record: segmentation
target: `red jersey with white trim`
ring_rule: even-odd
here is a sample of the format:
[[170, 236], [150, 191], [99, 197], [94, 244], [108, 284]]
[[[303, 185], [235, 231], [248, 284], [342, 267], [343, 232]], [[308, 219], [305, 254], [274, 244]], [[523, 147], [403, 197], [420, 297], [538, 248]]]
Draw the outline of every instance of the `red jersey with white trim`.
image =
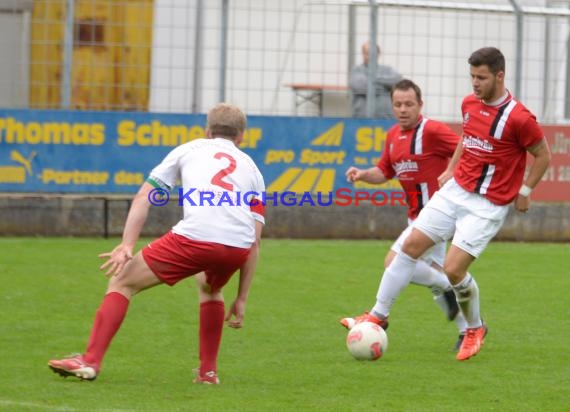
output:
[[421, 115], [415, 128], [403, 131], [398, 123], [388, 130], [385, 147], [377, 166], [388, 180], [396, 176], [407, 195], [408, 215], [409, 219], [415, 219], [423, 207], [439, 188], [437, 177], [446, 169], [449, 160], [453, 154], [459, 141], [459, 136], [452, 131], [449, 126], [443, 123], [425, 118]]
[[463, 151], [454, 173], [454, 177], [458, 184], [467, 191], [480, 194], [493, 203], [499, 205], [505, 205], [511, 203], [517, 196], [524, 177], [527, 153], [528, 148], [541, 142], [545, 136], [538, 124], [534, 115], [508, 92], [506, 98], [500, 103], [494, 106], [488, 105], [474, 95], [467, 96], [462, 102], [463, 128]]

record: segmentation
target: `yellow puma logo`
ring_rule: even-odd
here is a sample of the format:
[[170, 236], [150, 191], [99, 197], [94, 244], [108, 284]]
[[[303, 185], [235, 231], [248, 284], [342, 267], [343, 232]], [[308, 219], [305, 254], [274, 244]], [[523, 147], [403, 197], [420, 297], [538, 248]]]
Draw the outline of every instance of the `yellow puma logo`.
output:
[[31, 163], [33, 159], [37, 154], [35, 151], [32, 151], [30, 155], [27, 159], [21, 154], [17, 151], [16, 150], [12, 150], [10, 154], [10, 158], [14, 161], [22, 164], [29, 175], [32, 175], [32, 168]]

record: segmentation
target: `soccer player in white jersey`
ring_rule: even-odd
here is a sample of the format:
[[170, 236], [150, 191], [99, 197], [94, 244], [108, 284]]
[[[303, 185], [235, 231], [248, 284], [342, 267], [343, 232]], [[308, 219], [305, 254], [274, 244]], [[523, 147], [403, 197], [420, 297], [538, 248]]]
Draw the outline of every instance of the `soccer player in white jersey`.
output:
[[[87, 348], [83, 354], [59, 360], [51, 360], [48, 364], [51, 369], [63, 376], [75, 376], [84, 380], [94, 380], [99, 373], [103, 358], [113, 337], [119, 329], [126, 314], [131, 298], [139, 292], [162, 283], [172, 285], [194, 274], [198, 287], [200, 310], [199, 343], [200, 367], [194, 370], [196, 383], [218, 384], [217, 359], [225, 320], [231, 328], [242, 328], [247, 297], [257, 264], [259, 245], [264, 219], [264, 208], [260, 201], [251, 201], [254, 193], [260, 198], [265, 189], [261, 173], [251, 158], [237, 147], [243, 139], [247, 119], [240, 109], [230, 104], [220, 103], [210, 110], [207, 117], [207, 138], [194, 140], [176, 147], [154, 168], [134, 199], [125, 224], [122, 241], [112, 252], [99, 255], [107, 260], [101, 267], [110, 278], [106, 293], [96, 314]], [[182, 185], [184, 216], [168, 233], [148, 245], [133, 256], [133, 250], [147, 217], [153, 190], [172, 190], [180, 180]], [[223, 287], [239, 268], [240, 274], [237, 296], [226, 314], [222, 292]]]
[[[444, 123], [426, 118], [421, 113], [423, 105], [421, 90], [412, 80], [405, 79], [396, 83], [391, 91], [392, 109], [398, 122], [388, 130], [384, 151], [377, 165], [368, 169], [349, 168], [345, 174], [349, 182], [362, 181], [374, 184], [380, 184], [397, 177], [407, 195], [408, 213], [408, 220], [410, 224], [416, 219], [420, 211], [439, 188], [438, 178], [446, 168], [460, 138]], [[441, 241], [418, 261], [409, 282], [430, 288], [437, 303], [449, 319], [456, 322], [459, 332], [459, 337], [456, 348], [461, 344], [466, 328], [466, 322], [458, 307], [454, 293], [447, 277], [443, 272], [443, 266], [446, 249], [446, 241]], [[407, 285], [388, 272], [381, 280], [377, 295], [378, 307], [386, 297], [392, 303]], [[388, 326], [388, 313], [384, 313], [381, 319], [367, 313], [355, 318], [342, 318], [339, 323], [349, 329], [358, 322], [369, 319], [381, 325], [385, 330]], [[400, 250], [404, 240], [412, 230], [410, 225], [400, 235], [385, 258], [384, 267], [388, 266]]]
[[[466, 96], [462, 104], [463, 136], [446, 171], [439, 178], [442, 187], [422, 210], [414, 222], [412, 231], [403, 243], [402, 250], [387, 268], [384, 275], [393, 276], [406, 284], [412, 275], [418, 259], [431, 247], [440, 241], [452, 238], [452, 243], [445, 258], [444, 270], [453, 286], [461, 310], [468, 324], [466, 335], [456, 356], [457, 360], [463, 361], [477, 354], [483, 345], [487, 329], [481, 318], [478, 285], [468, 271], [469, 266], [483, 251], [502, 226], [507, 215], [509, 204], [513, 203], [516, 210], [524, 213], [530, 208], [530, 193], [540, 181], [550, 162], [550, 150], [535, 117], [524, 105], [517, 101], [505, 87], [505, 59], [501, 51], [493, 47], [486, 47], [477, 50], [468, 58], [473, 94]], [[379, 322], [389, 310], [390, 301], [386, 300], [385, 305], [375, 309], [372, 314]], [[527, 151], [535, 158], [525, 179]]]

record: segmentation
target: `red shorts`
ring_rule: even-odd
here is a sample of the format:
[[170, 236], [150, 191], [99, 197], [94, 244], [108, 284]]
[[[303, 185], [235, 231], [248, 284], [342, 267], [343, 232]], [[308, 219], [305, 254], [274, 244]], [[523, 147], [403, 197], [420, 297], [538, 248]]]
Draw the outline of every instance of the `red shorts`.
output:
[[179, 281], [203, 271], [206, 275], [208, 283], [214, 291], [221, 289], [229, 280], [234, 273], [246, 262], [250, 249], [234, 247], [212, 242], [208, 242], [193, 240], [171, 232], [169, 232], [142, 249], [142, 255], [146, 263], [157, 277], [163, 282], [172, 286]]

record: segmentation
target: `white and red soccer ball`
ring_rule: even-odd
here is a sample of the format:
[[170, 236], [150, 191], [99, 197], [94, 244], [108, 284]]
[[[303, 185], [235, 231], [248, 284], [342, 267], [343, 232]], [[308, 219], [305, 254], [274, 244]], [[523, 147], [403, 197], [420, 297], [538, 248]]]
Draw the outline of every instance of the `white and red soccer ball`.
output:
[[382, 357], [388, 347], [388, 339], [386, 333], [383, 328], [376, 324], [371, 322], [363, 322], [355, 325], [348, 333], [346, 340], [347, 347], [351, 355], [358, 360], [376, 360]]

